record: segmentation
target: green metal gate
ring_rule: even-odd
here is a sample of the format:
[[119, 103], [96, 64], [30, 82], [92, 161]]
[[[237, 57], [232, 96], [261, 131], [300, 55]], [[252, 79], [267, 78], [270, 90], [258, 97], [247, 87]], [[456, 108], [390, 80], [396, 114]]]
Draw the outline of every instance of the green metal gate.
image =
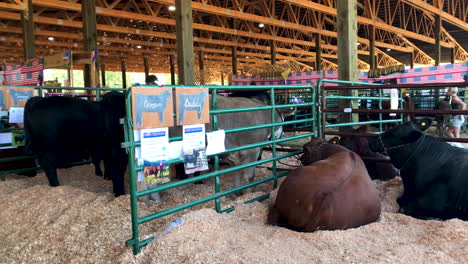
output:
[[[126, 140], [124, 144], [127, 149], [129, 156], [130, 191], [132, 228], [132, 239], [127, 241], [126, 246], [133, 246], [133, 254], [138, 254], [141, 248], [155, 238], [140, 240], [139, 225], [206, 202], [214, 200], [215, 209], [219, 213], [231, 212], [235, 208], [222, 209], [220, 198], [227, 195], [264, 183], [273, 182], [272, 190], [277, 188], [279, 178], [286, 176], [289, 172], [277, 173], [277, 161], [299, 154], [303, 151], [296, 151], [281, 155], [277, 154], [277, 145], [289, 141], [310, 137], [316, 135], [316, 104], [314, 87], [310, 85], [295, 85], [287, 86], [277, 85], [273, 86], [202, 86], [209, 89], [213, 98], [210, 112], [213, 122], [211, 123], [212, 131], [218, 130], [218, 116], [223, 114], [252, 111], [262, 111], [267, 110], [271, 111], [271, 123], [225, 130], [226, 134], [265, 128], [271, 128], [271, 139], [263, 142], [258, 142], [253, 144], [231, 148], [222, 153], [207, 156], [214, 159], [214, 171], [203, 175], [161, 185], [149, 190], [137, 191], [137, 182], [136, 173], [144, 169], [135, 165], [135, 147], [140, 146], [140, 142], [135, 142], [132, 124], [132, 107], [131, 92], [127, 92], [127, 117], [124, 122]], [[176, 206], [172, 208], [141, 217], [138, 216], [137, 198], [210, 178], [215, 178], [215, 194], [198, 200]], [[244, 90], [261, 90], [270, 91], [271, 104], [267, 106], [230, 109], [217, 109], [217, 93]], [[272, 162], [272, 176], [229, 190], [221, 191], [220, 175], [271, 162]], [[272, 146], [272, 158], [265, 159], [220, 170], [219, 161], [221, 155], [257, 147], [263, 147], [268, 145]], [[311, 102], [295, 104], [285, 103], [277, 105], [275, 98], [278, 91], [285, 89], [309, 90]], [[314, 116], [305, 119], [282, 122], [275, 122], [276, 108], [309, 107]], [[275, 127], [296, 124], [310, 121], [311, 132], [280, 139], [275, 138]], [[246, 203], [268, 198], [270, 194], [266, 194], [251, 200]], [[167, 161], [168, 165], [182, 162], [181, 159]], [[177, 141], [183, 139], [180, 137], [172, 137], [169, 141]], [[174, 88], [177, 86], [168, 86]], [[183, 86], [186, 88], [191, 86]]]

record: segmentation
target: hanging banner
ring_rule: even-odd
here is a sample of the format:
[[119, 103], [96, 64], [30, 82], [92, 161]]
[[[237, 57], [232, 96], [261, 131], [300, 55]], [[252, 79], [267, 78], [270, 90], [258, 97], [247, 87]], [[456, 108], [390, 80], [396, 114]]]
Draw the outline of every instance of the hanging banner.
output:
[[184, 161], [184, 165], [186, 174], [190, 174], [199, 171], [203, 171], [208, 169], [208, 163], [206, 154], [205, 141], [205, 124], [197, 124], [195, 125], [189, 125], [183, 126], [183, 143]]
[[42, 58], [37, 58], [32, 60], [27, 63], [21, 62], [23, 63], [17, 64], [3, 65], [3, 70], [4, 71], [0, 72], [3, 76], [0, 80], [3, 80], [0, 84], [7, 85], [36, 85], [40, 84], [43, 72], [44, 66]]
[[206, 123], [210, 123], [209, 108], [209, 92], [207, 88], [176, 88], [176, 105], [177, 121], [177, 125], [185, 125]]
[[168, 128], [147, 129], [142, 129], [140, 138], [141, 142], [141, 159], [143, 160], [144, 172], [144, 182], [147, 184], [157, 184], [157, 185], [166, 183], [170, 181], [169, 168], [165, 163], [167, 162], [167, 155], [169, 143]]
[[173, 103], [172, 90], [171, 88], [147, 87], [131, 87], [132, 94], [133, 116], [133, 123], [134, 129], [148, 128], [169, 127], [174, 125], [173, 114]]

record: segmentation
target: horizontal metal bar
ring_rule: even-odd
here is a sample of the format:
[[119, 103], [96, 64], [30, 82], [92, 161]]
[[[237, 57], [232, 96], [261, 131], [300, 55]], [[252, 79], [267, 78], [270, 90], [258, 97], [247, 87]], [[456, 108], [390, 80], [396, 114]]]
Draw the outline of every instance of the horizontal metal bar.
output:
[[105, 88], [81, 87], [64, 87], [44, 86], [26, 86], [8, 85], [0, 85], [0, 87], [9, 87], [26, 88], [30, 88], [47, 90], [51, 89], [58, 90], [85, 90], [98, 91], [96, 90], [105, 91], [125, 91], [128, 89], [120, 88]]
[[[225, 174], [233, 172], [255, 166], [271, 162], [275, 160], [273, 157], [272, 158], [264, 159], [262, 160], [225, 169], [190, 178], [175, 182], [173, 182], [158, 186], [154, 188], [142, 191], [136, 193], [137, 197], [141, 197], [147, 195], [158, 192], [163, 191], [181, 186], [199, 181], [204, 180]], [[287, 158], [296, 155], [302, 151], [295, 152], [286, 154], [279, 156], [277, 156], [276, 160]]]
[[468, 82], [458, 82], [456, 83], [436, 83], [414, 84], [383, 84], [370, 87], [366, 85], [344, 86], [324, 86], [321, 88], [328, 91], [333, 90], [365, 90], [370, 89], [374, 90], [381, 89], [394, 89], [392, 88], [399, 89], [444, 89], [450, 87], [468, 87]]
[[356, 122], [344, 123], [336, 124], [332, 124], [326, 125], [326, 128], [341, 127], [358, 125], [373, 124], [387, 123], [391, 123], [402, 122], [402, 119], [396, 119], [392, 120], [384, 120], [370, 121]]
[[273, 176], [257, 181], [229, 190], [217, 193], [198, 200], [183, 204], [163, 211], [143, 217], [138, 219], [138, 224], [143, 224], [152, 220], [169, 215], [170, 214], [201, 204], [233, 193], [265, 183], [273, 180], [276, 178]]
[[174, 88], [208, 88], [209, 90], [226, 91], [253, 90], [271, 90], [272, 87], [276, 90], [288, 90], [305, 89], [309, 89], [314, 88], [312, 84], [308, 85], [256, 85], [234, 86], [230, 85], [220, 86], [197, 86], [191, 85], [193, 86], [173, 85], [167, 85], [163, 87]]
[[[324, 134], [326, 135], [345, 136], [355, 136], [368, 137], [372, 137], [379, 136], [377, 135], [381, 132], [371, 133], [363, 133], [347, 132], [329, 131], [325, 131]], [[455, 142], [468, 143], [468, 138], [457, 138], [439, 137], [434, 137], [449, 142]]]
[[328, 96], [327, 94], [327, 100], [330, 99], [342, 99], [359, 100], [391, 100], [391, 98], [389, 97], [368, 97], [350, 96]]
[[232, 129], [229, 129], [225, 130], [225, 134], [241, 132], [258, 129], [267, 128], [278, 126], [283, 126], [293, 124], [301, 123], [306, 122], [310, 122], [316, 120], [313, 118], [306, 118], [308, 119], [295, 120], [282, 122], [271, 124], [266, 124], [248, 127], [244, 127]]
[[392, 109], [352, 109], [346, 108], [346, 112], [344, 108], [340, 108], [336, 109], [324, 109], [321, 111], [328, 113], [338, 113], [342, 112], [349, 113], [405, 113], [426, 114], [455, 114], [468, 115], [468, 110], [414, 110]]
[[0, 159], [0, 163], [15, 161], [26, 160], [30, 159], [34, 159], [37, 157], [35, 156], [19, 156], [21, 157], [16, 157], [2, 158]]

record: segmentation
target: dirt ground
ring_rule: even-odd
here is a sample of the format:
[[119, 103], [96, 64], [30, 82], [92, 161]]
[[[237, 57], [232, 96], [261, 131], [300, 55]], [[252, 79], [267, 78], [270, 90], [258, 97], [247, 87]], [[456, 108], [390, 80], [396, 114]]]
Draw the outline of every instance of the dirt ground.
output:
[[[18, 176], [8, 176], [6, 182], [0, 182], [0, 263], [468, 263], [468, 223], [457, 219], [446, 221], [422, 221], [397, 213], [398, 206], [395, 200], [402, 192], [402, 181], [398, 178], [385, 182], [375, 182], [381, 194], [384, 212], [378, 222], [358, 228], [342, 231], [321, 231], [313, 233], [300, 233], [265, 224], [268, 206], [275, 200], [275, 191], [267, 201], [243, 205], [244, 201], [271, 191], [271, 184], [265, 184], [256, 188], [256, 192], [245, 195], [234, 201], [225, 197], [222, 203], [223, 209], [235, 204], [237, 209], [229, 214], [217, 214], [213, 208], [214, 203], [210, 202], [142, 225], [141, 230], [143, 238], [162, 230], [168, 223], [181, 216], [184, 222], [171, 232], [148, 245], [137, 257], [133, 256], [131, 248], [125, 247], [125, 241], [131, 238], [129, 195], [113, 199], [111, 182], [94, 175], [92, 166], [87, 165], [58, 171], [62, 187], [48, 188], [46, 176], [42, 173], [33, 178]], [[161, 193], [163, 203], [140, 204], [140, 216], [146, 215], [215, 193], [212, 180], [201, 184], [192, 184]], [[257, 179], [271, 176], [271, 171], [265, 168], [257, 168]], [[221, 179], [226, 188], [233, 187], [228, 174]], [[297, 160], [291, 158], [285, 164], [298, 164]], [[278, 167], [288, 167], [280, 163]]]

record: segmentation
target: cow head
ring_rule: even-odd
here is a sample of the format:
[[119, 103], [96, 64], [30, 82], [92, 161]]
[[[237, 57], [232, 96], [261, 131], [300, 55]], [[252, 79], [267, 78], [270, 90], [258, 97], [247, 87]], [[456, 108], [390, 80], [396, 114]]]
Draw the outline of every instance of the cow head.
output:
[[303, 154], [300, 159], [302, 164], [302, 165], [306, 166], [311, 164], [317, 161], [322, 159], [321, 150], [321, 149], [324, 145], [328, 145], [328, 142], [327, 142], [321, 138], [316, 137], [312, 137], [310, 141], [307, 143], [303, 145]]
[[420, 137], [424, 135], [423, 131], [427, 130], [431, 125], [433, 120], [429, 118], [424, 118], [422, 119], [416, 120], [399, 125], [376, 137], [370, 141], [370, 147], [372, 151], [377, 152], [384, 153], [387, 149], [412, 143], [417, 141]]
[[[356, 153], [361, 156], [374, 156], [372, 152], [369, 147], [369, 143], [367, 138], [362, 136], [352, 135], [345, 135], [340, 137], [339, 144]], [[368, 131], [368, 125], [364, 125], [356, 129], [354, 129], [350, 128], [346, 130], [347, 132], [360, 133], [367, 133]]]

